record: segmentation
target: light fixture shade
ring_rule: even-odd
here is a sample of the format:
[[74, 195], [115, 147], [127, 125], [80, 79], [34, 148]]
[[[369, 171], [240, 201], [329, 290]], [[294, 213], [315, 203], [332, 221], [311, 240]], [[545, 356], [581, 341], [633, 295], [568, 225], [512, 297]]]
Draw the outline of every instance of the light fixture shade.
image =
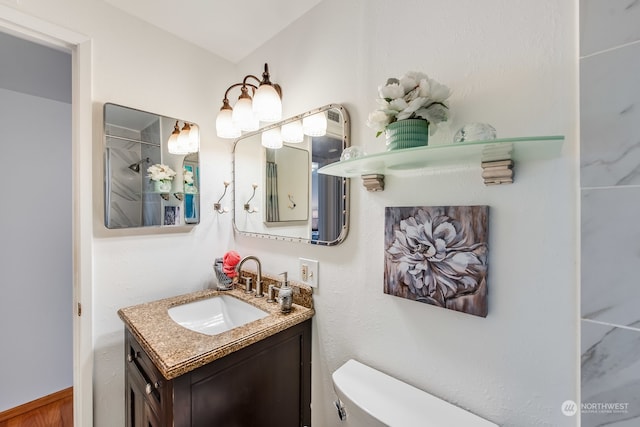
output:
[[170, 154], [179, 154], [178, 143], [178, 133], [173, 133], [169, 138], [167, 144], [167, 148]]
[[233, 123], [243, 131], [253, 131], [259, 129], [259, 120], [253, 112], [252, 105], [252, 101], [250, 97], [240, 97], [234, 106], [232, 116]]
[[327, 126], [327, 121], [326, 114], [323, 112], [315, 114], [303, 118], [303, 130], [304, 134], [311, 136], [322, 136], [326, 134]]
[[218, 114], [216, 118], [216, 133], [218, 137], [223, 138], [236, 138], [240, 137], [241, 133], [240, 127], [235, 126], [232, 120], [232, 109], [221, 109]]
[[189, 136], [190, 128], [186, 122], [184, 126], [180, 132], [177, 138], [177, 142], [173, 154], [177, 154], [184, 155], [189, 153]]
[[195, 124], [191, 124], [190, 127], [188, 143], [188, 149], [190, 153], [199, 152], [199, 145], [200, 137], [199, 126]]
[[180, 134], [179, 123], [177, 120], [174, 126], [174, 129], [167, 142], [167, 148], [169, 153], [174, 154], [181, 154], [180, 149], [178, 145], [178, 139]]
[[277, 127], [272, 129], [262, 132], [262, 145], [267, 148], [276, 149], [280, 149], [283, 145], [283, 140], [282, 140], [280, 128]]
[[297, 120], [286, 124], [281, 127], [281, 133], [283, 141], [289, 143], [299, 143], [304, 140], [304, 136], [302, 124], [301, 120]]
[[259, 121], [270, 122], [281, 120], [282, 116], [282, 104], [280, 96], [271, 84], [261, 84], [255, 93], [253, 99], [253, 104], [252, 108]]

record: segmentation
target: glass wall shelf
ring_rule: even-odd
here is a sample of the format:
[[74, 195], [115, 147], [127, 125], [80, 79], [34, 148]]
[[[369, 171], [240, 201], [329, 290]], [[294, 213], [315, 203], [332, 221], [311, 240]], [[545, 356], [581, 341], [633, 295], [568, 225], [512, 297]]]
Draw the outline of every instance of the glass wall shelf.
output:
[[540, 136], [534, 137], [508, 138], [483, 141], [466, 142], [387, 151], [338, 162], [320, 168], [318, 172], [324, 174], [345, 177], [354, 177], [366, 175], [405, 175], [413, 173], [420, 173], [430, 170], [434, 171], [443, 168], [463, 168], [471, 166], [480, 166], [485, 162], [509, 159], [515, 162], [522, 161], [551, 159], [560, 155], [564, 136]]
[[[523, 161], [552, 159], [560, 156], [564, 136], [545, 136], [495, 139], [484, 141], [460, 142], [443, 145], [436, 145], [383, 152], [330, 164], [319, 169], [319, 173], [349, 178], [362, 176], [366, 188], [371, 191], [380, 191], [384, 189], [384, 175], [412, 175], [438, 171], [444, 169], [458, 169], [481, 165], [486, 185], [513, 183], [513, 167], [515, 162]], [[494, 178], [487, 169], [494, 169], [500, 166], [502, 178]]]

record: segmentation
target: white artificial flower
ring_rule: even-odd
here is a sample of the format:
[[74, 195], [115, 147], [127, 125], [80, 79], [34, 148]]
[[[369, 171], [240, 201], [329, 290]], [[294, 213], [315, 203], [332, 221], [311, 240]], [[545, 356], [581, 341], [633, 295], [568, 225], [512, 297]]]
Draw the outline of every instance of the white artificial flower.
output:
[[434, 80], [430, 80], [429, 82], [431, 90], [430, 96], [432, 100], [438, 102], [442, 102], [446, 100], [451, 95], [451, 91], [447, 86], [443, 85], [438, 82]]
[[388, 108], [389, 111], [398, 113], [401, 112], [406, 109], [409, 105], [404, 99], [400, 98], [401, 99], [395, 99], [389, 103]]
[[430, 133], [435, 132], [438, 123], [447, 121], [449, 112], [446, 101], [451, 95], [450, 88], [428, 77], [425, 73], [412, 71], [408, 72], [399, 79], [389, 78], [384, 86], [378, 88], [379, 97], [376, 101], [380, 107], [370, 114], [367, 125], [377, 131], [378, 135], [385, 130], [388, 125], [399, 120], [418, 118], [426, 120], [430, 125]]
[[431, 95], [431, 85], [429, 79], [421, 79], [419, 85], [419, 96], [426, 98], [429, 98]]
[[404, 88], [406, 93], [410, 92], [418, 86], [421, 80], [427, 80], [430, 78], [426, 74], [419, 72], [408, 72], [400, 78], [400, 83]]
[[406, 75], [400, 78], [400, 85], [404, 88], [404, 92], [407, 93], [411, 91], [418, 85], [418, 81], [412, 77], [406, 76]]
[[404, 76], [414, 79], [415, 81], [428, 80], [429, 80], [429, 78], [427, 74], [421, 72], [411, 71], [410, 71], [404, 74], [406, 75]]
[[397, 120], [402, 120], [410, 118], [417, 110], [421, 108], [424, 103], [424, 98], [417, 98], [408, 103], [406, 108], [397, 115]]
[[177, 173], [168, 166], [163, 164], [154, 164], [147, 169], [148, 174], [147, 176], [153, 181], [167, 181], [165, 180], [171, 181]]
[[394, 84], [390, 84], [383, 86], [379, 86], [379, 94], [381, 98], [387, 100], [391, 100], [399, 98], [402, 98], [405, 94], [403, 87], [396, 83], [392, 83]]
[[384, 130], [390, 122], [392, 117], [380, 110], [377, 110], [370, 113], [368, 117], [367, 125], [372, 128], [379, 132]]
[[184, 181], [185, 183], [190, 185], [194, 183], [193, 174], [193, 172], [186, 170], [184, 173]]

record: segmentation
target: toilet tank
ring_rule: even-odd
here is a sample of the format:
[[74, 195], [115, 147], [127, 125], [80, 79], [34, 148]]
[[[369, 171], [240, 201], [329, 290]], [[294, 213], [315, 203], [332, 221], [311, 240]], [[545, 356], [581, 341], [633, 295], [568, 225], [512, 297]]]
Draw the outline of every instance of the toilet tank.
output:
[[333, 373], [332, 377], [335, 391], [339, 399], [336, 403], [340, 417], [340, 407], [342, 407], [346, 427], [450, 427], [489, 427], [497, 425], [423, 391], [354, 360], [349, 360]]

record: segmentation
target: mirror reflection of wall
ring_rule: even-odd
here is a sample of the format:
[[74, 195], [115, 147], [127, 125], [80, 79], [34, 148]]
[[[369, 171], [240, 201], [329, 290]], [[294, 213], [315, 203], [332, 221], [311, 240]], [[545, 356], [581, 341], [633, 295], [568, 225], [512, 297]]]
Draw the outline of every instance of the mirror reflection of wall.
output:
[[294, 221], [307, 221], [309, 216], [309, 153], [306, 149], [296, 148], [286, 145], [279, 149], [266, 149], [265, 174], [265, 222], [272, 223]]
[[[312, 138], [312, 166], [311, 170], [312, 184], [312, 241], [334, 241], [339, 238], [346, 220], [345, 216], [346, 208], [343, 192], [344, 183], [341, 177], [326, 175], [317, 173], [318, 169], [326, 165], [339, 161], [343, 148], [342, 140], [337, 135], [336, 131], [331, 131], [331, 125], [326, 135]], [[336, 123], [329, 119], [329, 123]]]
[[[243, 136], [235, 141], [234, 150], [234, 226], [237, 231], [246, 235], [312, 243], [324, 245], [335, 245], [345, 239], [348, 229], [348, 181], [344, 178], [317, 174], [317, 168], [339, 160], [342, 152], [349, 144], [349, 124], [347, 112], [342, 106], [332, 104], [290, 118]], [[263, 136], [272, 136], [273, 127], [280, 129], [284, 142], [280, 148], [266, 148], [274, 143], [270, 138], [266, 145]], [[293, 123], [299, 128], [299, 132], [290, 128]], [[297, 135], [294, 143], [287, 135]], [[253, 185], [258, 187], [253, 194]]]
[[[105, 226], [110, 229], [171, 225], [197, 224], [199, 220], [199, 195], [197, 191], [199, 173], [198, 152], [178, 154], [170, 153], [167, 144], [179, 120], [113, 104], [108, 103], [104, 106], [105, 168]], [[153, 166], [164, 166], [176, 173], [171, 180], [165, 178], [166, 188], [159, 187], [157, 182], [150, 179], [148, 169]], [[194, 180], [191, 185], [184, 182], [186, 177]], [[191, 128], [198, 128], [195, 124]]]

